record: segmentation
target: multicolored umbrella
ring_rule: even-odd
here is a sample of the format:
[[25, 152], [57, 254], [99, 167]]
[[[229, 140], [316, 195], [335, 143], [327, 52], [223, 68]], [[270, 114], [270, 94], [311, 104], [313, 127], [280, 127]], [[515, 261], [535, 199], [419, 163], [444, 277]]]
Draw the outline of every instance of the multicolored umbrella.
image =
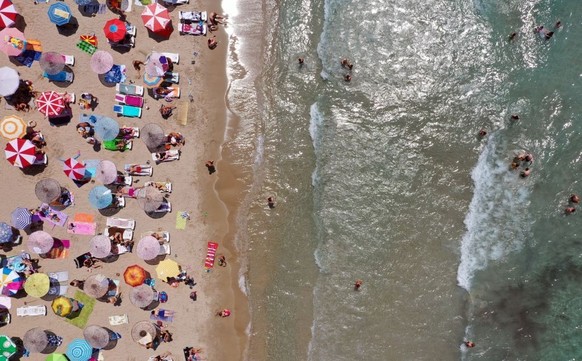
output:
[[56, 2], [50, 6], [47, 12], [49, 17], [49, 20], [56, 25], [59, 26], [65, 25], [69, 23], [72, 16], [71, 11], [69, 7], [66, 3], [62, 2]]
[[17, 348], [15, 344], [8, 336], [4, 335], [0, 335], [0, 357], [3, 357], [5, 361], [6, 360], [7, 360], [13, 355], [17, 352]]
[[152, 32], [157, 33], [166, 31], [171, 21], [171, 19], [167, 9], [158, 3], [153, 3], [147, 6], [146, 6], [141, 15], [141, 17], [145, 27], [152, 31]]
[[144, 84], [149, 88], [153, 88], [156, 87], [162, 83], [164, 79], [162, 76], [152, 76], [147, 73], [148, 72], [144, 72], [143, 79]]
[[49, 340], [47, 332], [43, 328], [37, 327], [29, 330], [24, 334], [23, 341], [24, 346], [26, 350], [32, 353], [40, 353], [47, 348], [49, 344]]
[[55, 52], [43, 52], [39, 60], [39, 64], [42, 70], [43, 70], [48, 74], [55, 75], [62, 71], [65, 67], [65, 61], [64, 57], [60, 54]]
[[93, 349], [87, 341], [83, 339], [74, 339], [67, 347], [66, 355], [70, 361], [86, 361], [90, 359], [93, 353]]
[[32, 216], [29, 210], [26, 208], [19, 207], [14, 210], [11, 214], [11, 222], [12, 226], [18, 229], [24, 229], [28, 227], [31, 223], [32, 221]]
[[36, 158], [36, 152], [34, 144], [31, 141], [23, 139], [15, 139], [7, 143], [5, 147], [5, 154], [6, 158], [12, 165], [17, 167], [24, 168], [29, 166], [33, 164]]
[[68, 178], [78, 181], [83, 180], [85, 177], [86, 170], [86, 166], [78, 161], [74, 158], [69, 158], [64, 161], [63, 165], [63, 169]]
[[124, 39], [127, 32], [126, 24], [122, 21], [118, 19], [111, 19], [105, 23], [105, 25], [103, 29], [105, 34], [106, 38], [113, 42], [118, 42]]
[[40, 94], [35, 100], [38, 111], [46, 117], [55, 116], [61, 114], [64, 109], [65, 109], [66, 105], [64, 97], [60, 94], [53, 91], [48, 91]]
[[99, 162], [96, 168], [95, 179], [105, 184], [110, 184], [114, 182], [117, 178], [117, 169], [115, 165], [112, 161], [107, 160], [103, 160]]
[[7, 139], [11, 140], [13, 139], [20, 138], [26, 134], [26, 130], [27, 126], [23, 119], [15, 115], [11, 115], [4, 118], [0, 124], [0, 134]]
[[138, 265], [133, 265], [126, 268], [124, 275], [124, 281], [129, 285], [133, 287], [138, 286], [144, 283], [147, 277], [147, 272], [143, 268]]
[[48, 233], [44, 231], [36, 231], [31, 233], [27, 241], [27, 245], [29, 250], [34, 253], [39, 254], [45, 254], [49, 252], [52, 248], [54, 244], [54, 238]]
[[160, 246], [159, 242], [155, 237], [151, 236], [145, 236], [138, 242], [137, 247], [137, 254], [141, 259], [146, 260], [153, 260], [159, 255], [160, 251]]
[[45, 296], [49, 292], [50, 286], [50, 279], [48, 275], [44, 273], [34, 273], [27, 278], [24, 284], [24, 289], [26, 293], [30, 296], [38, 298]]
[[112, 204], [113, 198], [112, 191], [106, 187], [102, 186], [95, 186], [89, 193], [89, 201], [91, 205], [95, 208], [100, 209], [106, 208]]
[[20, 77], [18, 73], [15, 69], [8, 67], [0, 67], [0, 96], [9, 96], [13, 94], [17, 91], [20, 84]]
[[97, 349], [101, 349], [106, 347], [110, 343], [110, 338], [109, 331], [103, 327], [95, 325], [91, 325], [84, 328], [83, 334], [85, 339], [93, 348]]
[[151, 286], [144, 284], [131, 288], [129, 296], [131, 303], [140, 308], [146, 308], [156, 300], [157, 294]]
[[26, 48], [26, 38], [22, 32], [15, 28], [6, 28], [0, 31], [0, 51], [4, 52], [7, 56], [17, 56], [21, 54]]
[[176, 277], [181, 273], [180, 265], [175, 261], [171, 259], [166, 259], [161, 261], [156, 268], [157, 277], [162, 280], [166, 281], [168, 277]]
[[69, 298], [64, 296], [59, 296], [52, 301], [51, 306], [52, 309], [55, 314], [62, 317], [65, 317], [72, 313], [73, 305], [72, 299]]
[[14, 25], [18, 14], [11, 0], [0, 0], [0, 30]]
[[3, 267], [0, 271], [0, 292], [2, 295], [9, 296], [15, 295], [23, 286], [24, 280], [17, 272], [7, 267]]
[[111, 241], [109, 237], [105, 235], [97, 235], [90, 240], [89, 251], [92, 257], [100, 258], [104, 258], [108, 256], [111, 252], [112, 246]]
[[50, 178], [44, 178], [37, 182], [35, 186], [35, 193], [38, 199], [43, 202], [50, 203], [54, 201], [60, 197], [63, 192], [62, 188], [60, 184], [57, 180]]
[[14, 233], [12, 227], [6, 223], [2, 222], [0, 222], [0, 244], [7, 243], [13, 240], [14, 236]]
[[99, 50], [92, 55], [90, 63], [91, 69], [98, 74], [104, 74], [108, 72], [113, 67], [114, 63], [113, 57], [110, 53], [105, 51]]
[[85, 293], [92, 297], [96, 298], [100, 298], [104, 296], [108, 292], [109, 286], [109, 279], [105, 276], [100, 274], [96, 274], [89, 277], [85, 280], [84, 288], [83, 289]]

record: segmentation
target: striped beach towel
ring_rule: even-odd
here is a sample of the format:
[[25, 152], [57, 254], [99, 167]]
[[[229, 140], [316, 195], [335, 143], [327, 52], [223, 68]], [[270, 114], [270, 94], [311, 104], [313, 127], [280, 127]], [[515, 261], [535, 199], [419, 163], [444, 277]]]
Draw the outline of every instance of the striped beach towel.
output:
[[208, 242], [208, 246], [207, 255], [205, 261], [205, 267], [208, 271], [211, 268], [213, 268], [216, 254], [216, 251], [218, 247], [218, 244], [213, 242]]

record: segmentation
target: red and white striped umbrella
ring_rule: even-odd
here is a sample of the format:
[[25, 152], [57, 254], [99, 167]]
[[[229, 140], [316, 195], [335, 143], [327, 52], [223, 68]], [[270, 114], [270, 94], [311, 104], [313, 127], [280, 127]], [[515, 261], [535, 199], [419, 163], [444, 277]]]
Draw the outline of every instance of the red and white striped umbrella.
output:
[[43, 92], [35, 101], [37, 108], [45, 117], [54, 116], [61, 114], [65, 107], [65, 101], [63, 96], [53, 91], [49, 91], [47, 92]]
[[85, 178], [85, 174], [86, 168], [84, 164], [79, 162], [73, 158], [69, 158], [64, 161], [63, 169], [65, 174], [71, 179], [79, 181]]
[[18, 138], [8, 142], [5, 148], [5, 155], [7, 160], [13, 165], [22, 168], [32, 165], [36, 158], [36, 153], [34, 144], [28, 140]]
[[0, 0], [0, 29], [5, 29], [3, 28], [9, 27], [15, 24], [15, 21], [18, 14], [11, 0]]
[[158, 3], [154, 3], [147, 6], [144, 10], [141, 15], [144, 26], [152, 31], [152, 32], [156, 33], [165, 31], [170, 23], [171, 19], [167, 9]]

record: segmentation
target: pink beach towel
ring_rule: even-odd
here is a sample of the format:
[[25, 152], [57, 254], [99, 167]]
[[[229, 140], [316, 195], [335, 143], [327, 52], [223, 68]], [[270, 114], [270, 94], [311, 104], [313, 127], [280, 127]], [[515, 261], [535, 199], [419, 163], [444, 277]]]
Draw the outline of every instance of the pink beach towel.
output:
[[130, 95], [126, 95], [125, 98], [125, 104], [130, 106], [141, 107], [139, 108], [143, 107], [144, 101], [142, 97]]
[[96, 223], [83, 222], [73, 221], [75, 222], [71, 222], [67, 228], [67, 232], [72, 234], [89, 235], [95, 235], [96, 233]]
[[208, 246], [207, 255], [205, 261], [205, 267], [208, 271], [211, 268], [213, 268], [216, 254], [216, 251], [218, 247], [218, 244], [213, 242], [208, 242]]

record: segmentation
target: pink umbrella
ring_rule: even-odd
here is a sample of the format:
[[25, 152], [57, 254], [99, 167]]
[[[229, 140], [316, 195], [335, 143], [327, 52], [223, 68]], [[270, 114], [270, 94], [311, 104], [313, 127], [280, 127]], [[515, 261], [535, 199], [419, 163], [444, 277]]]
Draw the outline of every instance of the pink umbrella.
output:
[[65, 67], [65, 59], [60, 53], [54, 52], [43, 52], [39, 60], [39, 64], [42, 70], [51, 75], [55, 75], [61, 72]]
[[7, 56], [17, 56], [21, 54], [26, 48], [26, 40], [24, 34], [16, 28], [4, 28], [0, 33], [0, 51], [4, 52]]
[[160, 245], [158, 240], [152, 236], [146, 236], [139, 240], [137, 247], [137, 255], [142, 259], [147, 260], [151, 260], [155, 258], [159, 255], [160, 251]]
[[55, 116], [61, 114], [65, 107], [65, 101], [63, 96], [53, 91], [49, 91], [47, 92], [43, 92], [35, 101], [38, 110], [46, 117]]
[[18, 14], [11, 0], [0, 0], [0, 27], [1, 29], [9, 27], [15, 24], [15, 21]]
[[24, 168], [33, 164], [36, 158], [36, 152], [34, 144], [28, 140], [18, 138], [8, 142], [5, 148], [5, 155], [7, 160], [13, 165], [22, 168]]
[[104, 74], [108, 72], [113, 67], [114, 63], [113, 58], [111, 54], [105, 51], [100, 50], [100, 51], [95, 52], [92, 56], [90, 63], [92, 70], [98, 74]]
[[85, 179], [85, 174], [86, 168], [84, 164], [79, 162], [73, 158], [69, 158], [64, 161], [63, 168], [65, 174], [71, 179], [78, 181]]
[[154, 3], [147, 6], [144, 10], [141, 15], [144, 26], [153, 32], [156, 33], [164, 32], [168, 27], [171, 21], [170, 16], [166, 8], [162, 6], [158, 3]]
[[39, 254], [45, 254], [49, 252], [52, 248], [54, 244], [54, 239], [49, 233], [42, 231], [36, 231], [29, 235], [27, 243], [28, 249], [32, 252]]

